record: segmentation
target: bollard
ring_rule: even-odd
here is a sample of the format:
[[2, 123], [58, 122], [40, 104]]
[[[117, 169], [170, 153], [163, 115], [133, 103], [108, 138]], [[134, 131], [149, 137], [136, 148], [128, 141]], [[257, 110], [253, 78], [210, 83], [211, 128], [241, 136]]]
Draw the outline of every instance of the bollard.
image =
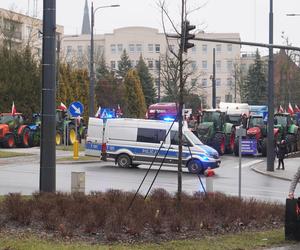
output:
[[79, 158], [79, 144], [77, 140], [76, 139], [73, 145], [73, 158], [74, 160], [78, 160]]
[[213, 178], [206, 178], [206, 189], [207, 193], [212, 193], [213, 191]]
[[85, 172], [71, 172], [71, 192], [85, 192]]

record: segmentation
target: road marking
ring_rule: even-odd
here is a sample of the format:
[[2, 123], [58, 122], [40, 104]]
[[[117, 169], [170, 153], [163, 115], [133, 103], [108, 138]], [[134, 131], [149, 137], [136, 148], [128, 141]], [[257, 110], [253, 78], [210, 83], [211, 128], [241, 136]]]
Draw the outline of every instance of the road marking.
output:
[[[243, 162], [241, 167], [243, 168], [247, 167], [260, 163], [264, 161], [265, 160], [254, 160], [247, 163], [244, 163], [243, 165]], [[239, 168], [239, 166], [235, 166], [234, 168]]]

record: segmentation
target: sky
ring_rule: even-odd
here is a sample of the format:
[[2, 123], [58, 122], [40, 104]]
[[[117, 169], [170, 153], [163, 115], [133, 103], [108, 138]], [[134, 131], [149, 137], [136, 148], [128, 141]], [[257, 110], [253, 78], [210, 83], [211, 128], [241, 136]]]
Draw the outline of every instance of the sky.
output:
[[[270, 0], [187, 0], [188, 8], [192, 11], [188, 18], [191, 24], [195, 24], [198, 30], [204, 30], [204, 32], [228, 33], [240, 33], [241, 41], [268, 43], [269, 37], [269, 8]], [[143, 26], [156, 28], [162, 31], [161, 13], [158, 4], [158, 0], [93, 0], [95, 8], [101, 6], [116, 4], [120, 4], [119, 8], [111, 8], [99, 9], [95, 15], [95, 33], [99, 34], [106, 33], [110, 33], [117, 28], [129, 26]], [[286, 43], [282, 37], [282, 31], [292, 45], [300, 47], [300, 16], [290, 17], [285, 14], [292, 13], [300, 14], [300, 0], [273, 0], [274, 22], [274, 44], [279, 44], [281, 45]], [[81, 30], [85, 0], [56, 0], [57, 16], [57, 24], [63, 25], [65, 30], [65, 34], [80, 34]], [[33, 2], [37, 1], [37, 11], [38, 17], [42, 18], [42, 12], [43, 0], [0, 0], [0, 8], [10, 9], [24, 14], [28, 13], [28, 2], [29, 4], [29, 13], [33, 14]], [[179, 24], [181, 0], [165, 0], [167, 9], [170, 17], [177, 26]], [[167, 31], [171, 32], [172, 28], [169, 22], [166, 20]], [[257, 48], [245, 47], [241, 48], [245, 51], [254, 50]], [[266, 49], [262, 49], [262, 54], [268, 53]], [[88, 0], [89, 6], [92, 0]], [[198, 10], [194, 9], [201, 6]]]

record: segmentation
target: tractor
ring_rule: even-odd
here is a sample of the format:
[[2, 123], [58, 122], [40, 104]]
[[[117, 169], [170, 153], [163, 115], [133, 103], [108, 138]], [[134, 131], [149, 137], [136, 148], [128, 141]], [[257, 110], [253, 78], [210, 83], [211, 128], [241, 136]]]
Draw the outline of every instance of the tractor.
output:
[[294, 124], [294, 123], [290, 114], [288, 113], [278, 113], [274, 115], [274, 127], [278, 129], [279, 129], [279, 134], [277, 138], [277, 142], [281, 142], [279, 141], [284, 140], [286, 141], [287, 149], [288, 153], [300, 150], [300, 131], [298, 126]]
[[201, 121], [197, 128], [196, 133], [200, 140], [205, 144], [211, 146], [218, 151], [219, 154], [222, 155], [225, 153], [231, 154], [234, 150], [235, 130], [233, 124], [225, 122], [225, 112], [221, 112], [220, 110], [204, 110]]
[[4, 113], [0, 114], [0, 145], [5, 148], [12, 148], [16, 146], [21, 147], [30, 147], [29, 139], [30, 137], [30, 128], [26, 125], [24, 124], [24, 120], [21, 113], [17, 113], [13, 114], [9, 113]]
[[[267, 152], [267, 127], [264, 121], [263, 116], [259, 115], [250, 115], [247, 120], [246, 126], [244, 128], [247, 130], [246, 135], [246, 139], [256, 139], [257, 143], [257, 151], [263, 155], [261, 156], [266, 156]], [[235, 156], [239, 156], [239, 142], [237, 137], [235, 140], [234, 152]], [[276, 137], [276, 135], [278, 130], [274, 128], [274, 133]]]

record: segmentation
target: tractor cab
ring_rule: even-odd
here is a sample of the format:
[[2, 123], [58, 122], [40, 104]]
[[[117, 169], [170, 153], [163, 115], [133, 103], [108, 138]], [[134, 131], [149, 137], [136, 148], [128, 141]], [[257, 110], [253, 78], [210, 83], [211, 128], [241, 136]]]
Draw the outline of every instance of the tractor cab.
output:
[[204, 112], [203, 110], [202, 123], [212, 123], [215, 129], [218, 130], [222, 130], [222, 127], [224, 123], [225, 119], [225, 113], [222, 112], [218, 110], [205, 110]]

